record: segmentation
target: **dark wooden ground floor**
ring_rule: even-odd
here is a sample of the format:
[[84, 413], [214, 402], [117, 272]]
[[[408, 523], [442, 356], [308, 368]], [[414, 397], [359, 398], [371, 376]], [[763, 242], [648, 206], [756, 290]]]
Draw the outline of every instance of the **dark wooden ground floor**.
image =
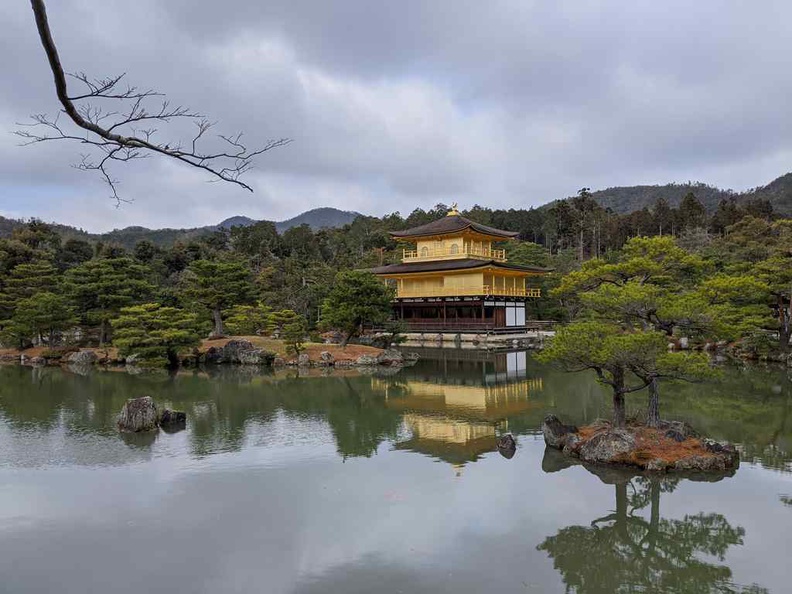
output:
[[526, 317], [526, 299], [517, 297], [496, 299], [472, 298], [446, 298], [400, 299], [394, 303], [394, 317], [404, 322], [410, 331], [425, 332], [435, 332], [448, 331], [452, 332], [471, 331], [480, 332], [514, 330], [524, 329], [528, 321]]

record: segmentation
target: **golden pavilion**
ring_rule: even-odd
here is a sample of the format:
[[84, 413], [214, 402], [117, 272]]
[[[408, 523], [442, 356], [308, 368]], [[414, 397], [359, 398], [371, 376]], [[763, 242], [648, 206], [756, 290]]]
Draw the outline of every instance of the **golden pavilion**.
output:
[[497, 246], [502, 242], [515, 240], [518, 233], [493, 228], [462, 217], [454, 205], [445, 217], [415, 228], [389, 233], [395, 240], [409, 244], [403, 250], [401, 263], [373, 268], [373, 272], [396, 289], [394, 311], [396, 318], [403, 320], [411, 331], [486, 331], [517, 331], [526, 327], [526, 300], [540, 297], [540, 289], [530, 286], [529, 278], [548, 273], [548, 269], [507, 263], [505, 249]]

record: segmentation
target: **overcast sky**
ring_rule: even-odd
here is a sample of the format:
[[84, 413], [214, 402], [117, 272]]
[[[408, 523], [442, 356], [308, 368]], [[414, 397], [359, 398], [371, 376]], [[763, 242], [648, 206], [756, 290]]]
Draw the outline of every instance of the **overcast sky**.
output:
[[244, 131], [250, 145], [281, 136], [293, 139], [291, 145], [263, 155], [246, 179], [254, 193], [226, 184], [208, 183], [206, 175], [158, 158], [115, 169], [122, 195], [135, 201], [117, 210], [97, 174], [73, 170], [82, 148], [60, 143], [21, 148], [11, 132], [32, 113], [56, 113], [58, 106], [28, 0], [4, 0], [0, 5], [0, 131], [0, 215], [55, 220], [98, 231], [132, 225], [185, 227], [212, 224], [233, 215], [280, 220], [321, 205], [378, 215], [456, 201], [462, 206], [527, 207], [574, 194], [579, 188], [695, 180], [738, 190], [764, 184], [792, 169], [792, 72], [792, 2], [655, 1], [612, 2], [501, 0], [478, 1], [266, 0], [49, 0], [50, 23], [66, 69], [101, 76], [125, 72], [131, 83], [154, 88], [218, 121], [217, 131]]

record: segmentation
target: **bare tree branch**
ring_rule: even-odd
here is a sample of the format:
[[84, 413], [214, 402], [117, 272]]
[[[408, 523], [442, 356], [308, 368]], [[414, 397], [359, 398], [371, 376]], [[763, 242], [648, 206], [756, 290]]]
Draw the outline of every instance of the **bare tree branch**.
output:
[[[31, 0], [39, 36], [50, 66], [58, 99], [70, 121], [84, 132], [67, 130], [59, 120], [59, 114], [53, 119], [42, 113], [31, 116], [32, 123], [22, 124], [15, 133], [23, 139], [23, 146], [51, 140], [66, 140], [86, 145], [98, 155], [83, 154], [80, 162], [74, 166], [79, 170], [98, 171], [111, 190], [113, 198], [119, 206], [124, 201], [117, 192], [118, 181], [107, 171], [110, 164], [144, 158], [153, 153], [175, 159], [192, 167], [206, 171], [214, 181], [230, 182], [250, 191], [252, 187], [240, 180], [240, 176], [252, 168], [254, 158], [272, 149], [286, 145], [291, 141], [286, 138], [272, 140], [253, 150], [242, 143], [242, 134], [216, 136], [225, 148], [210, 150], [198, 146], [206, 139], [207, 133], [215, 124], [202, 115], [180, 105], [172, 106], [167, 99], [160, 99], [159, 107], [149, 108], [149, 100], [163, 96], [154, 90], [121, 85], [125, 74], [92, 80], [83, 72], [68, 74], [64, 71], [49, 25], [44, 0]], [[135, 128], [137, 124], [163, 123], [167, 124], [176, 119], [193, 119], [197, 130], [187, 144], [180, 141], [163, 142], [156, 138], [158, 131], [157, 127]], [[85, 90], [82, 94], [68, 95], [67, 76], [81, 83]], [[109, 110], [102, 103], [107, 100], [120, 103], [121, 107]]]

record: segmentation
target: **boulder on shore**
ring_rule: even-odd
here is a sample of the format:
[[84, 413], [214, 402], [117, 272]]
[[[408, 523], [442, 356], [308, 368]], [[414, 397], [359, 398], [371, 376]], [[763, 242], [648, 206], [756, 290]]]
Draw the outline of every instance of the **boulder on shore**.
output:
[[94, 351], [82, 350], [68, 354], [63, 358], [65, 362], [71, 365], [93, 365], [98, 361], [98, 357]]
[[594, 464], [621, 462], [626, 460], [629, 455], [636, 447], [635, 437], [629, 432], [623, 429], [613, 428], [596, 434], [582, 444], [579, 450], [581, 460]]
[[127, 399], [118, 417], [117, 422], [118, 429], [125, 432], [133, 432], [152, 431], [157, 429], [159, 425], [159, 416], [156, 404], [150, 396]]
[[356, 365], [361, 366], [373, 366], [378, 365], [378, 358], [370, 355], [360, 355], [356, 361]]
[[377, 362], [381, 365], [395, 367], [399, 367], [404, 365], [404, 357], [402, 353], [395, 349], [385, 349], [377, 357]]

